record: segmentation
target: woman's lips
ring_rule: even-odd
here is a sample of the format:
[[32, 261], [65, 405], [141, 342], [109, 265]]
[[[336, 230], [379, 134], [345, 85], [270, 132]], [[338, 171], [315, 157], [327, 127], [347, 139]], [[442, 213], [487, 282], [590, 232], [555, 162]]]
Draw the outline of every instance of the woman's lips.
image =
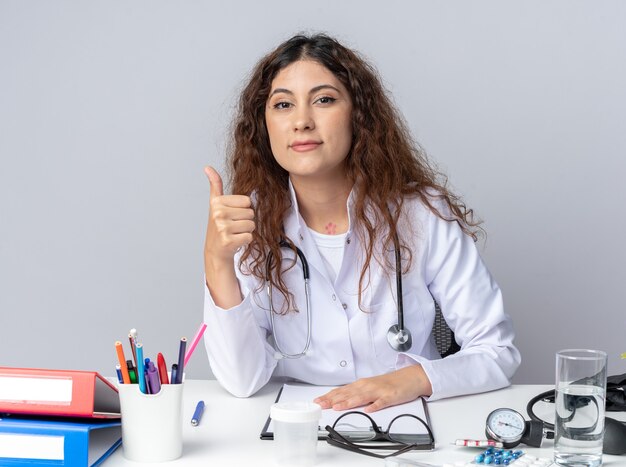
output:
[[297, 152], [305, 152], [310, 151], [315, 149], [323, 143], [320, 142], [308, 141], [306, 142], [301, 142], [295, 143], [291, 145], [291, 149]]

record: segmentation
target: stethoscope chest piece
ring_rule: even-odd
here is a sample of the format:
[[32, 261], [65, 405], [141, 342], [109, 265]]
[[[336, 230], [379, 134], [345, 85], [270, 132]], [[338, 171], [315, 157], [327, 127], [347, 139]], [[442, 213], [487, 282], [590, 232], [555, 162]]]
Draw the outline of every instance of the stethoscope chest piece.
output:
[[387, 334], [387, 339], [390, 346], [395, 350], [399, 352], [403, 352], [407, 351], [411, 348], [412, 344], [412, 337], [410, 331], [407, 329], [401, 329], [399, 325], [395, 324], [390, 327]]

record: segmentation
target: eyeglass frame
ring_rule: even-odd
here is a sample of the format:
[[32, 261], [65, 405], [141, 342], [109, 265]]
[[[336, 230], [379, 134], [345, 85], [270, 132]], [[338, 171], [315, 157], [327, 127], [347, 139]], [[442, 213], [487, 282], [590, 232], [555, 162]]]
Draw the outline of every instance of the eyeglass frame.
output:
[[[389, 423], [386, 430], [382, 430], [377, 424], [372, 417], [365, 413], [360, 411], [351, 411], [343, 414], [334, 421], [332, 428], [329, 424], [325, 428], [328, 434], [326, 441], [331, 445], [361, 454], [382, 459], [383, 458], [395, 456], [414, 450], [433, 450], [435, 446], [435, 440], [431, 429], [425, 421], [418, 416], [411, 414], [400, 414], [393, 418]], [[364, 443], [354, 442], [350, 440], [337, 431], [335, 427], [340, 420], [345, 417], [354, 414], [365, 416], [371, 423], [373, 430], [374, 436], [366, 442], [385, 441], [397, 444], [390, 444], [379, 446], [374, 444], [370, 444], [363, 446]], [[426, 444], [411, 443], [411, 444], [399, 442], [390, 437], [389, 431], [395, 420], [403, 417], [411, 417], [419, 421], [426, 429], [430, 441]], [[393, 453], [384, 455], [372, 452], [369, 450], [386, 450], [389, 449], [398, 449]]]

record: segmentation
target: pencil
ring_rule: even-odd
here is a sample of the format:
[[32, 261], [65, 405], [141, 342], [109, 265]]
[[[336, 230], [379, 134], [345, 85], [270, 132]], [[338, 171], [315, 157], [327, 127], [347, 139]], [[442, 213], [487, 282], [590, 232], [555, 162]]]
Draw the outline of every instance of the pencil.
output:
[[137, 359], [135, 346], [136, 344], [135, 339], [134, 339], [132, 334], [129, 333], [128, 337], [131, 349], [132, 350], [133, 358], [135, 366], [137, 366]]
[[184, 365], [186, 366], [191, 356], [202, 337], [207, 326], [206, 323], [202, 323], [193, 339], [192, 340], [186, 352], [184, 359]]
[[117, 354], [121, 369], [122, 374], [123, 384], [129, 384], [131, 383], [123, 351], [122, 344], [120, 341], [116, 341], [115, 345]]
[[143, 346], [140, 342], [136, 344], [137, 360], [137, 378], [139, 386], [140, 391], [145, 394], [147, 393], [145, 374], [145, 366], [143, 356]]
[[184, 358], [187, 340], [185, 336], [180, 339], [179, 354], [177, 369], [177, 376], [175, 384], [181, 384], [183, 380], [184, 366]]

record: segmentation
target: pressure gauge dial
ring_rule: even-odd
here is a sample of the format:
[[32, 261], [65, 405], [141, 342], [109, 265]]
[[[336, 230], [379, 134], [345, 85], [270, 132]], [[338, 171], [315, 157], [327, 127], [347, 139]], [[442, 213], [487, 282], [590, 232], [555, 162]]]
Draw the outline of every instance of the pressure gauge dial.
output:
[[526, 422], [523, 416], [518, 412], [509, 408], [498, 408], [489, 414], [486, 421], [486, 434], [488, 438], [502, 442], [504, 447], [508, 449], [518, 445], [522, 440], [527, 428]]

